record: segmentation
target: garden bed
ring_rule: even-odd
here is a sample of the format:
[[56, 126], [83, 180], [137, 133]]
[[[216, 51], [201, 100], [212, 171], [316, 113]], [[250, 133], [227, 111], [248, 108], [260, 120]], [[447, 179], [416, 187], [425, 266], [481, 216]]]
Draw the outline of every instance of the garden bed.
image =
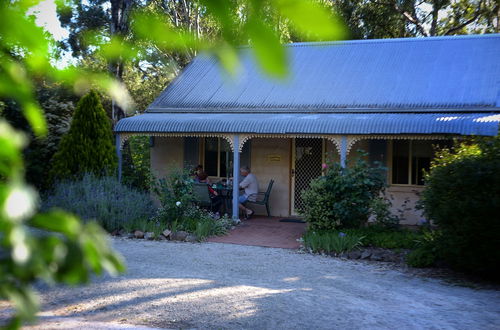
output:
[[351, 229], [331, 231], [309, 231], [303, 237], [303, 249], [308, 252], [313, 253], [318, 253], [346, 259], [363, 260], [383, 262], [389, 262], [397, 264], [405, 264], [410, 254], [419, 247], [426, 236], [425, 230], [389, 229], [375, 226], [357, 229]]

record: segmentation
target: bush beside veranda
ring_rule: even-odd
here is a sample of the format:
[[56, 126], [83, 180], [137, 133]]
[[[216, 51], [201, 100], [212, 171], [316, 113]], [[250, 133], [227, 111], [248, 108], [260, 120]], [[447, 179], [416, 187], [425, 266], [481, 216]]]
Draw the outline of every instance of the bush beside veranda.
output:
[[453, 268], [490, 277], [498, 277], [500, 272], [500, 143], [500, 137], [476, 139], [470, 143], [462, 143], [450, 150], [442, 150], [432, 164], [431, 169], [426, 178], [426, 188], [422, 195], [422, 204], [425, 215], [439, 227], [441, 234], [436, 241], [437, 250], [443, 259]]
[[[324, 176], [311, 180], [310, 188], [302, 193], [304, 208], [300, 211], [309, 225], [309, 230], [334, 230], [340, 228], [358, 228], [366, 223], [373, 212], [373, 202], [380, 198], [386, 185], [384, 176], [380, 167], [372, 167], [360, 156], [356, 161], [345, 168], [341, 167], [339, 163], [330, 162], [325, 168]], [[380, 202], [377, 207], [385, 207]]]

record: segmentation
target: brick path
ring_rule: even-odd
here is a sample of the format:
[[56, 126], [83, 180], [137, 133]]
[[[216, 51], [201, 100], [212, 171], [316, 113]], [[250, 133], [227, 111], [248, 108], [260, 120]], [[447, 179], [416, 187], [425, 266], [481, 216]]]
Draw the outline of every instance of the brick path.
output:
[[306, 224], [302, 223], [284, 222], [279, 221], [283, 217], [267, 217], [255, 216], [248, 220], [245, 220], [233, 230], [230, 231], [227, 236], [212, 237], [207, 240], [210, 242], [228, 243], [235, 244], [269, 247], [295, 249], [299, 248], [300, 244], [297, 239], [301, 237], [305, 230]]

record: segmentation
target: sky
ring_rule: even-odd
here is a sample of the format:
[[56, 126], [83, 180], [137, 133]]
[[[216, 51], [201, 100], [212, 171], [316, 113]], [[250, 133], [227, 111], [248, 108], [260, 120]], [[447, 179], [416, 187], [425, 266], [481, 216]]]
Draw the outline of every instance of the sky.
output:
[[53, 35], [54, 39], [58, 41], [67, 37], [68, 35], [68, 31], [62, 28], [56, 14], [56, 6], [53, 0], [43, 0], [36, 6], [31, 9], [29, 13], [33, 14], [37, 17], [36, 22], [39, 26], [43, 26], [49, 32]]

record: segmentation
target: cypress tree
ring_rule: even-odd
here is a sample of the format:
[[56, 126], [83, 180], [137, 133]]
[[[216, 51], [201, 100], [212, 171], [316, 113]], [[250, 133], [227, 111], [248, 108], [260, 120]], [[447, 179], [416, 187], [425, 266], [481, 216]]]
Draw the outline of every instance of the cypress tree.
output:
[[95, 91], [91, 91], [81, 99], [78, 104], [69, 131], [62, 137], [57, 151], [52, 159], [52, 167], [50, 175], [52, 180], [79, 176], [85, 173], [93, 173], [97, 175], [108, 174], [116, 169], [117, 161], [113, 139], [111, 122], [102, 106], [99, 95]]

